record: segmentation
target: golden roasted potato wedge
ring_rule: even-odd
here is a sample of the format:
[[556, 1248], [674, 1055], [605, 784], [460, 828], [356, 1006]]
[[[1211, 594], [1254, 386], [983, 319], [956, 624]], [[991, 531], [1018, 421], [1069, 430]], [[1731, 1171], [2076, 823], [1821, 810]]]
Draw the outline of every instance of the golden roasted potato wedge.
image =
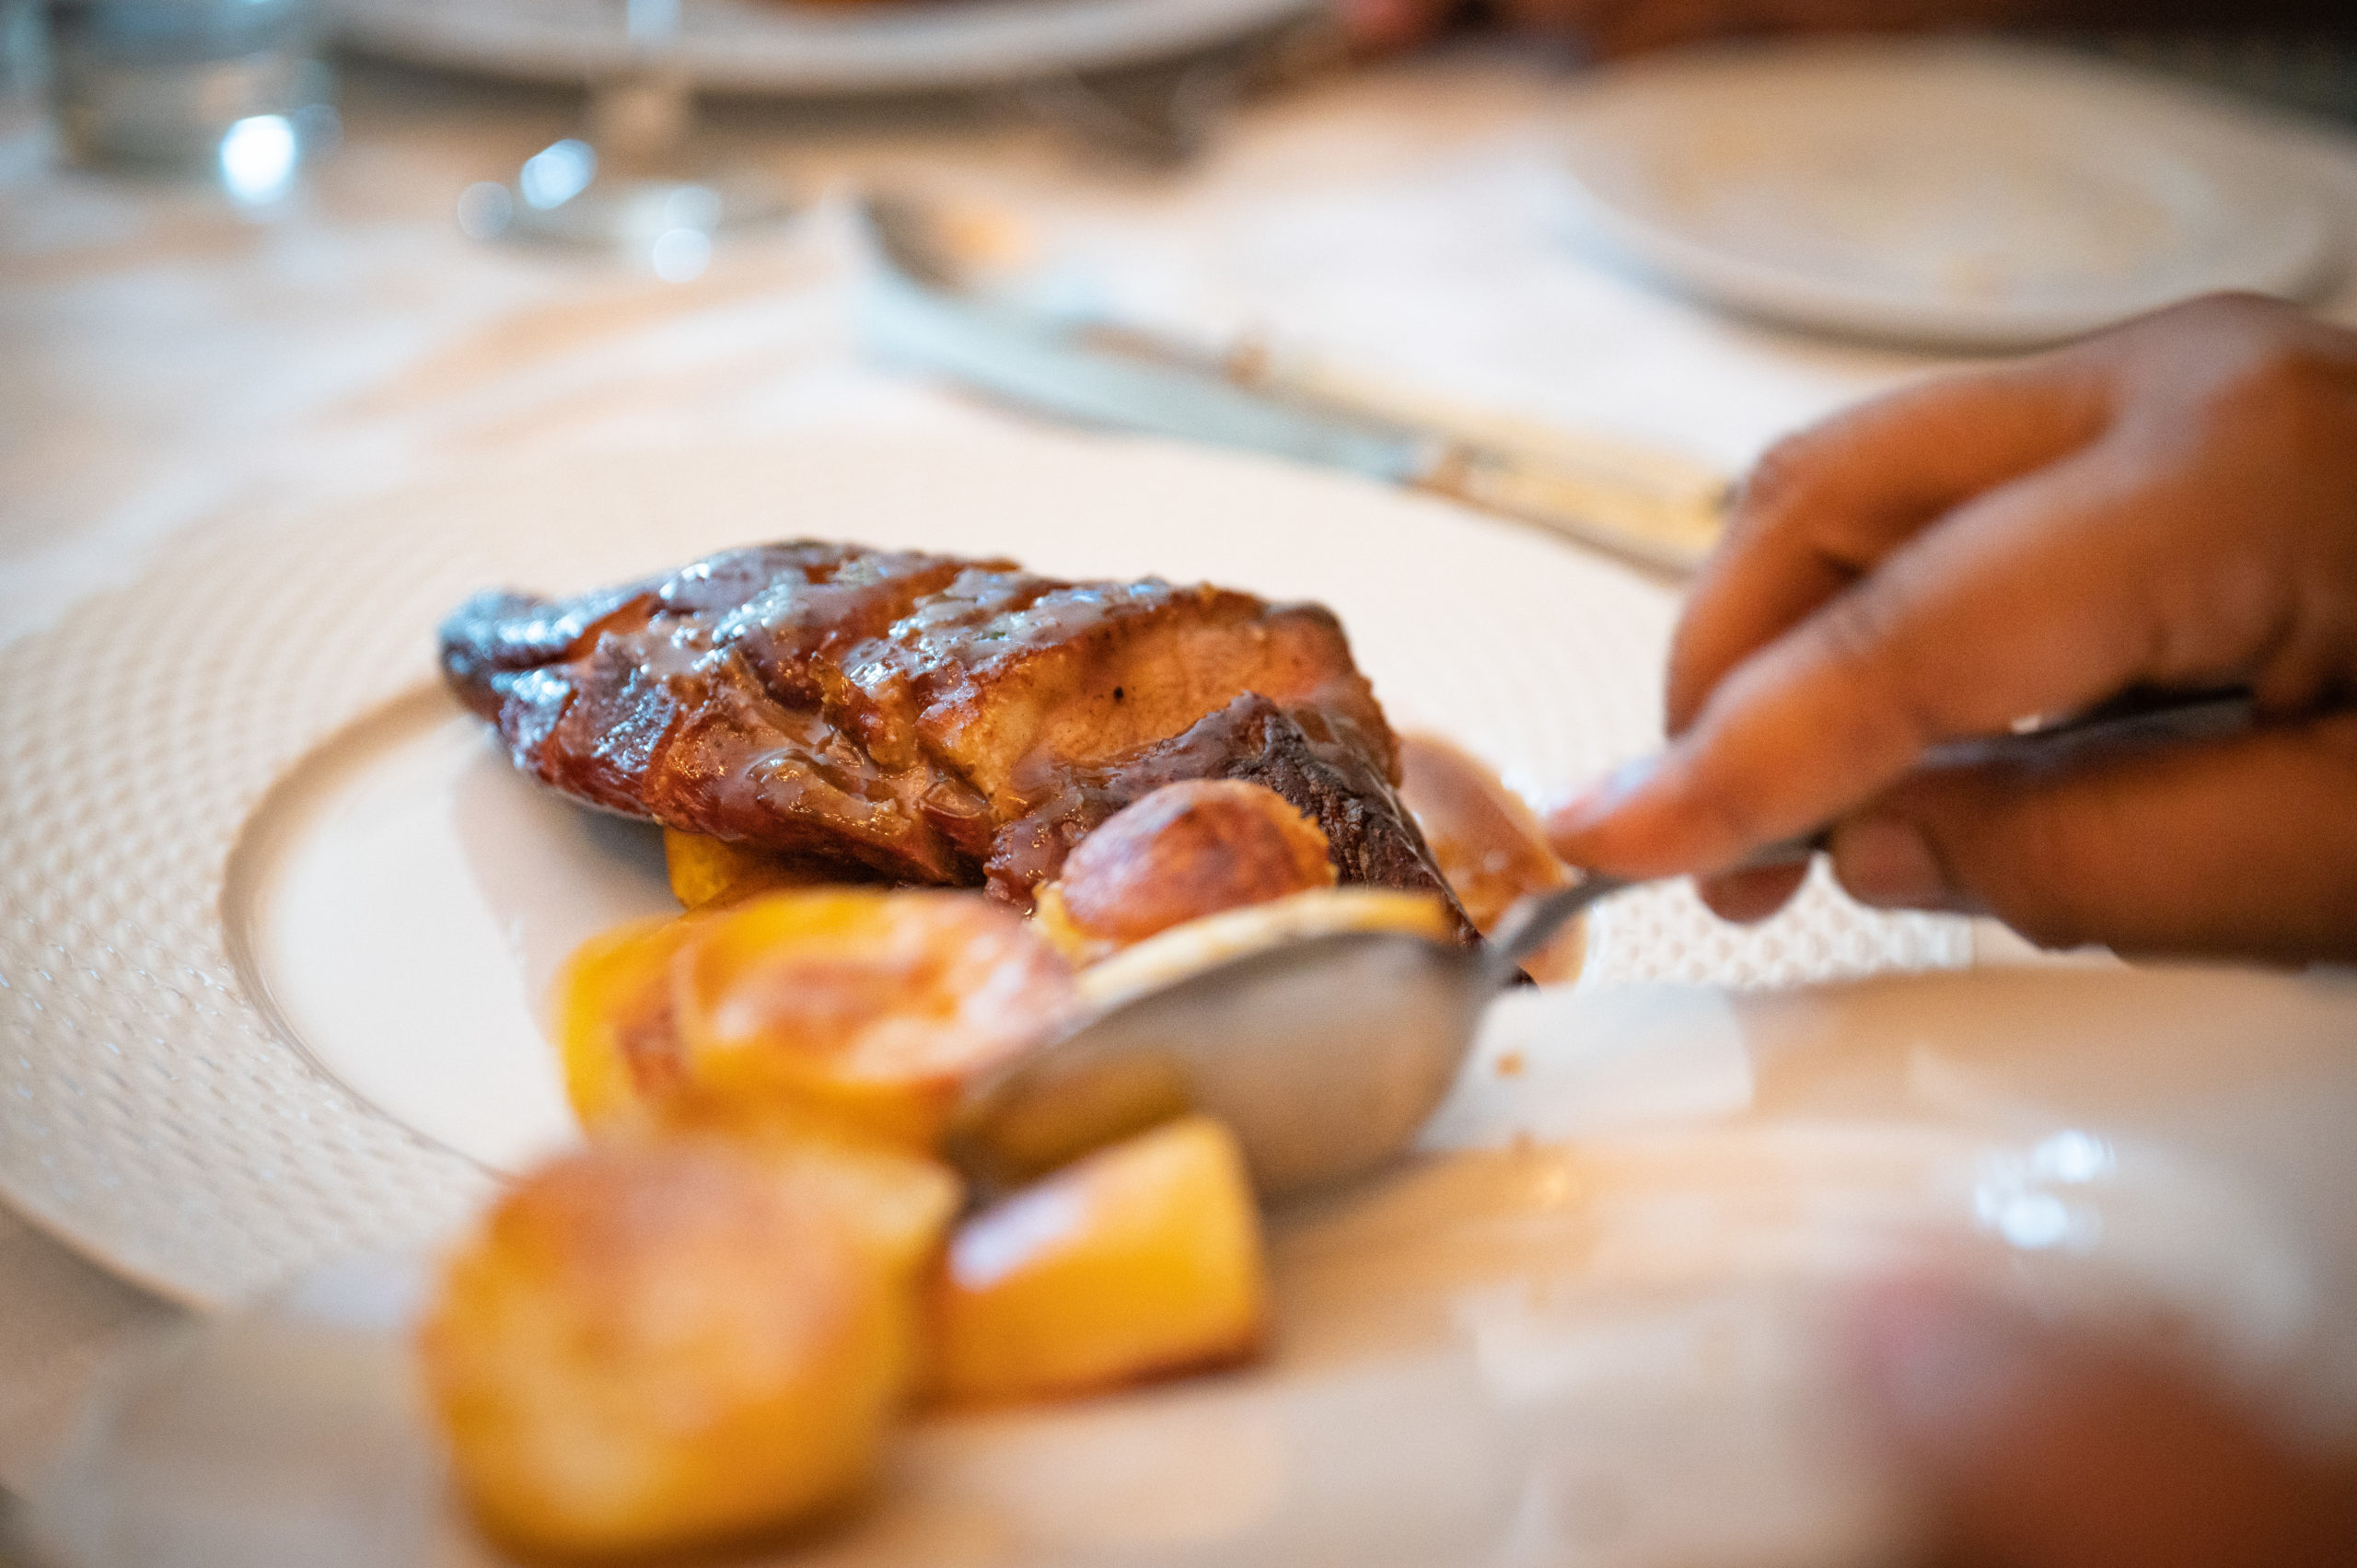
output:
[[1265, 1338], [1268, 1296], [1258, 1215], [1238, 1148], [1223, 1124], [1190, 1116], [1110, 1146], [1025, 1188], [960, 1225], [945, 1255], [935, 1298], [935, 1390], [948, 1400], [983, 1401], [1081, 1394], [1243, 1360], [1257, 1353]]
[[671, 967], [675, 956], [698, 927], [694, 919], [672, 917], [637, 921], [592, 937], [575, 951], [560, 972], [555, 989], [556, 1030], [569, 1098], [585, 1127], [595, 1131], [677, 1088], [686, 1071], [672, 1020]]
[[[421, 1330], [422, 1359], [466, 1495], [493, 1535], [533, 1552], [598, 1556], [702, 1545], [807, 1521], [854, 1499], [869, 1482], [890, 1422], [904, 1402], [916, 1362], [916, 1284], [894, 1249], [905, 1244], [905, 1217], [867, 1227], [808, 1163], [718, 1138], [685, 1138], [605, 1145], [546, 1167], [512, 1191], [447, 1262], [439, 1297]], [[944, 1218], [949, 1202], [936, 1175], [916, 1175]]]
[[873, 1137], [912, 1147], [931, 1148], [964, 1081], [1028, 1046], [1071, 1016], [1078, 1004], [1069, 967], [1017, 914], [976, 894], [830, 889], [763, 895], [713, 916], [673, 961], [673, 1011], [688, 1082], [701, 1092], [729, 1098], [795, 1101], [857, 1125]]
[[1178, 783], [1159, 788], [1106, 819], [1070, 854], [1056, 882], [1037, 898], [1042, 929], [1075, 964], [1090, 963], [1174, 926], [1203, 916], [1336, 884], [1336, 875], [1324, 830], [1275, 792], [1248, 782], [1202, 780]]

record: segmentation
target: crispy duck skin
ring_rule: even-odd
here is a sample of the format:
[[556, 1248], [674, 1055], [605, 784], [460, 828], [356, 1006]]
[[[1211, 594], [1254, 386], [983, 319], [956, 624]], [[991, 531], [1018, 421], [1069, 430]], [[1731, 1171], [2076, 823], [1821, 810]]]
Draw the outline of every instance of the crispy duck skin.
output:
[[724, 552], [667, 575], [559, 600], [491, 590], [463, 603], [440, 629], [445, 678], [470, 708], [496, 725], [519, 769], [591, 805], [851, 875], [936, 885], [982, 885], [1022, 905], [1086, 831], [1131, 800], [1178, 778], [1228, 777], [1265, 784], [1318, 820], [1329, 838], [1341, 880], [1446, 891], [1427, 848], [1397, 796], [1397, 743], [1331, 612], [1203, 586], [1047, 580], [1011, 563], [800, 540]]

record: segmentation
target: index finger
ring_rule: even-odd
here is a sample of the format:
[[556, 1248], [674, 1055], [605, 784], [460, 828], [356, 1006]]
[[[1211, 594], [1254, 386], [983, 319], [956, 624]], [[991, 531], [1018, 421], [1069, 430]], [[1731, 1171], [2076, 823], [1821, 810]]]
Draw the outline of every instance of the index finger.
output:
[[1945, 527], [1919, 535], [1722, 680], [1689, 729], [1620, 795], [1572, 807], [1552, 824], [1557, 851], [1575, 863], [1638, 876], [1724, 869], [1760, 844], [1816, 829], [1882, 791], [1941, 741], [2000, 733], [2024, 714], [2077, 711], [2141, 679], [2168, 683], [2208, 672], [2175, 665], [2215, 653], [2199, 639], [2170, 639], [2157, 623], [2154, 586], [2186, 569], [2145, 518], [2169, 507], [2133, 453], [2098, 448], [1969, 502]]
[[2079, 354], [1921, 383], [1856, 406], [1771, 447], [1747, 479], [1726, 540], [1692, 590], [1672, 643], [1666, 699], [1668, 731], [1683, 732], [1726, 672], [1866, 574], [1894, 550], [1961, 502], [2082, 448], [2098, 435], [2111, 415], [2100, 380]]

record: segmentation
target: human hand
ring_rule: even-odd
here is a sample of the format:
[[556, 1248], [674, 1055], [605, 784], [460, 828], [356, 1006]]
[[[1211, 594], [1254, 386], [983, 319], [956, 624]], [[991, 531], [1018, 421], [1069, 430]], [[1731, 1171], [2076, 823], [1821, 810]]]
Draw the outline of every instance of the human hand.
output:
[[1860, 1314], [1855, 1345], [1869, 1402], [1888, 1447], [1918, 1491], [1939, 1539], [1941, 1568], [2317, 1568], [2357, 1562], [2357, 1469], [2329, 1458], [2298, 1452], [2189, 1372], [2134, 1346], [2045, 1331], [1974, 1300], [1925, 1285], [1898, 1285], [1875, 1293]]
[[[1991, 25], [2034, 17], [2038, 0], [1495, 0], [1490, 8], [1504, 25], [1515, 29], [1573, 38], [1594, 58], [1614, 58], [1713, 38], [1798, 32], [1900, 31], [1955, 25]], [[1347, 32], [1365, 48], [1388, 52], [1412, 46], [1435, 35], [1462, 6], [1458, 0], [1339, 0], [1338, 10]]]
[[[1832, 822], [1835, 873], [1866, 903], [1993, 912], [2041, 945], [2247, 955], [2288, 962], [2357, 956], [2357, 714], [2324, 706], [2357, 689], [2357, 337], [2267, 300], [2220, 296], [2175, 307], [2070, 347], [1999, 368], [1931, 381], [1866, 403], [1775, 446], [1752, 473], [1724, 544], [1694, 589], [1672, 646], [1666, 751], [1550, 817], [1553, 846], [1570, 862], [1624, 874], [1721, 873], [1755, 847]], [[2159, 747], [2083, 749], [2060, 760], [1910, 772], [1935, 744], [2003, 733], [2025, 716], [2073, 714], [2134, 686], [2180, 689], [2247, 684], [2266, 723], [2239, 736]], [[1780, 870], [1712, 877], [1703, 892], [1724, 915], [1756, 919], [1788, 898], [1799, 874]]]

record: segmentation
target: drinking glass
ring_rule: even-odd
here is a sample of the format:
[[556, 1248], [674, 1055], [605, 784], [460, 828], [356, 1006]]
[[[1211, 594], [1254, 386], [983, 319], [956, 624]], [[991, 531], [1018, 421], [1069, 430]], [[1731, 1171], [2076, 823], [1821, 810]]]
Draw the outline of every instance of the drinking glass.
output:
[[45, 160], [47, 141], [46, 86], [48, 78], [46, 10], [43, 0], [0, 0], [0, 178], [9, 178]]
[[618, 0], [619, 19], [628, 42], [627, 63], [591, 80], [583, 134], [553, 143], [527, 160], [511, 183], [482, 182], [461, 194], [460, 226], [476, 238], [512, 237], [610, 247], [640, 254], [659, 276], [683, 282], [703, 272], [714, 237], [729, 229], [775, 217], [789, 207], [785, 194], [757, 170], [707, 173], [692, 158], [693, 84], [677, 57], [680, 0]]
[[307, 151], [314, 151], [333, 135], [332, 78], [316, 54], [317, 20], [313, 0], [51, 0], [52, 99], [67, 156], [85, 166], [164, 174], [203, 174], [216, 179], [233, 198], [248, 203], [273, 201], [291, 189]]

